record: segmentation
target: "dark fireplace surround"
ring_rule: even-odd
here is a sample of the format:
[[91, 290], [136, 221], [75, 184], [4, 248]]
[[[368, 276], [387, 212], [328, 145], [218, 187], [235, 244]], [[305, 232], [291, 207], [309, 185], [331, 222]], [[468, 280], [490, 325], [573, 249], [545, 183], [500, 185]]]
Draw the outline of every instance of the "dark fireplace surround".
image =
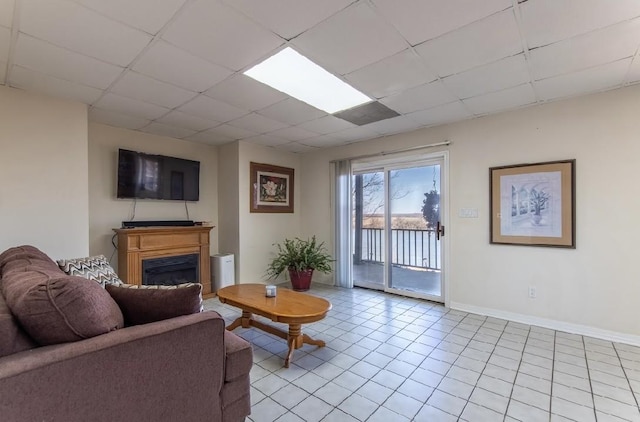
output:
[[186, 283], [197, 283], [199, 280], [199, 254], [186, 254], [184, 255], [177, 255], [165, 257], [150, 258], [142, 260], [142, 285], [174, 285]]

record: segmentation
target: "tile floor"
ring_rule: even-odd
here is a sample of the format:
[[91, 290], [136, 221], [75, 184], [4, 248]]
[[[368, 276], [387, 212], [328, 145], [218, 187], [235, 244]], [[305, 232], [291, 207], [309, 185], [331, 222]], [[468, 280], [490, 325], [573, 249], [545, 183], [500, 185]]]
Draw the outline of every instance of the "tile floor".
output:
[[[310, 293], [332, 301], [333, 308], [323, 321], [302, 326], [304, 332], [327, 343], [324, 348], [306, 345], [294, 352], [293, 362], [288, 369], [282, 367], [287, 347], [283, 340], [253, 328], [234, 331], [253, 344], [255, 361], [251, 374], [252, 414], [248, 420], [256, 422], [271, 421], [341, 421], [470, 421], [640, 421], [640, 348], [622, 344], [447, 309], [438, 304], [362, 289], [343, 289], [315, 284]], [[205, 309], [215, 309], [230, 322], [241, 314], [236, 308], [221, 304], [215, 298], [205, 301]]]

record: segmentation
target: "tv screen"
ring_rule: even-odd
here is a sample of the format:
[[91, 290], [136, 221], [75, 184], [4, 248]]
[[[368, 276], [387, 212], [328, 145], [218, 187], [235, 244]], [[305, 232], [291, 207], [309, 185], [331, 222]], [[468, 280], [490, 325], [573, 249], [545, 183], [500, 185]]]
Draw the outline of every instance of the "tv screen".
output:
[[199, 201], [199, 178], [200, 162], [161, 155], [147, 154], [123, 149], [119, 149], [117, 179], [117, 198], [157, 199], [168, 200]]

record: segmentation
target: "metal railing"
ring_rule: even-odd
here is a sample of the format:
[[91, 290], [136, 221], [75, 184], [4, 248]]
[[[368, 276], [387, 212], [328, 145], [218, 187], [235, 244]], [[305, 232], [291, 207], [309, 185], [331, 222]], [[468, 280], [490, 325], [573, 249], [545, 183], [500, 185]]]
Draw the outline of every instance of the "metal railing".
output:
[[[391, 229], [391, 238], [392, 264], [436, 270], [441, 270], [441, 257], [440, 244], [436, 237], [435, 229]], [[384, 235], [384, 230], [379, 228], [363, 228], [361, 231], [361, 239], [362, 251], [360, 259], [365, 262], [385, 262], [383, 245]]]

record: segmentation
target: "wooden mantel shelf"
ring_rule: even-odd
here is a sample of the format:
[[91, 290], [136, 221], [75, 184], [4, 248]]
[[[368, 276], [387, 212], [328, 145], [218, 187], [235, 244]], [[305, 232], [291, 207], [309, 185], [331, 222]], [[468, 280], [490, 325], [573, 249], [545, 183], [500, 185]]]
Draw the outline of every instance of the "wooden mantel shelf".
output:
[[125, 283], [142, 285], [142, 261], [146, 259], [191, 254], [199, 254], [199, 282], [203, 287], [203, 297], [213, 296], [210, 273], [210, 249], [209, 234], [214, 226], [173, 226], [171, 227], [148, 227], [121, 229], [113, 229], [118, 238], [118, 275]]

